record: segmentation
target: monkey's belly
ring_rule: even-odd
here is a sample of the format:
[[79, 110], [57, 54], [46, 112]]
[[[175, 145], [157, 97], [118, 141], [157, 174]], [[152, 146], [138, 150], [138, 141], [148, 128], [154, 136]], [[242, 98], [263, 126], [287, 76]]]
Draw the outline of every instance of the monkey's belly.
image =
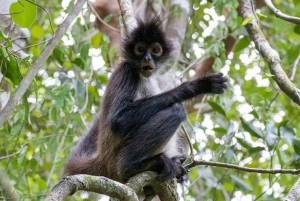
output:
[[166, 145], [163, 150], [163, 153], [165, 153], [167, 157], [171, 158], [175, 156], [181, 155], [183, 153], [180, 153], [178, 146], [179, 146], [178, 142], [179, 138], [178, 133], [178, 129], [176, 132], [171, 138]]

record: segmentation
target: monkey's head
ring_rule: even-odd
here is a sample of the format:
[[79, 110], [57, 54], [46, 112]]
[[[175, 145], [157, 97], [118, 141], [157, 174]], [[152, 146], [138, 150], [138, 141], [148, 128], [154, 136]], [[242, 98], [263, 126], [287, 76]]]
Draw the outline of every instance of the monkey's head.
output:
[[137, 20], [138, 24], [136, 28], [131, 32], [129, 37], [124, 41], [123, 46], [123, 55], [126, 61], [131, 64], [145, 77], [150, 77], [154, 73], [169, 60], [171, 51], [172, 51], [172, 46], [171, 42], [167, 39], [165, 34], [162, 30], [160, 26], [162, 22], [158, 16], [147, 22], [142, 22], [141, 20]]

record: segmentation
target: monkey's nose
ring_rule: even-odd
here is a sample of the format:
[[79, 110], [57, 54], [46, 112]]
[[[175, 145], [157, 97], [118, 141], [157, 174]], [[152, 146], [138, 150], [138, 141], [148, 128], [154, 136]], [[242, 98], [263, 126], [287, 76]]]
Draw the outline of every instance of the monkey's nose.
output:
[[147, 53], [144, 58], [145, 61], [149, 61], [153, 59], [152, 58], [150, 54], [148, 53]]

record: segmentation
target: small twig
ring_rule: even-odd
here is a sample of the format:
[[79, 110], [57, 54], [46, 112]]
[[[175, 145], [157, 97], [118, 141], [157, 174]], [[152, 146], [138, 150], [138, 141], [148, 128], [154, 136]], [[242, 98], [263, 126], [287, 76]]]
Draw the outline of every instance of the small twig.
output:
[[38, 7], [46, 12], [49, 18], [50, 27], [52, 31], [53, 35], [54, 33], [54, 29], [53, 28], [51, 16], [47, 10], [43, 7], [38, 4], [37, 4], [34, 2], [32, 2], [28, 0], [25, 0], [28, 2]]
[[191, 152], [191, 156], [194, 157], [195, 155], [191, 141], [190, 137], [185, 128], [184, 125], [181, 125], [181, 127], [187, 139]]
[[292, 70], [290, 76], [290, 80], [293, 81], [295, 77], [297, 66], [299, 65], [300, 61], [300, 54], [299, 54], [293, 65]]
[[208, 166], [221, 167], [238, 170], [241, 171], [258, 173], [271, 174], [292, 174], [296, 175], [300, 174], [300, 169], [268, 169], [252, 168], [242, 167], [237, 165], [219, 162], [208, 161], [200, 160], [194, 160], [191, 164], [187, 166], [187, 168], [191, 168], [197, 166], [204, 165]]
[[99, 21], [112, 30], [117, 32], [119, 33], [121, 32], [117, 29], [108, 24], [103, 20], [102, 19], [97, 12], [90, 1], [86, 1], [88, 2], [88, 5], [91, 9]]
[[283, 13], [274, 6], [271, 0], [265, 0], [265, 3], [268, 8], [275, 14], [275, 16], [286, 21], [299, 25], [300, 23], [300, 18], [299, 18], [292, 16], [287, 15]]

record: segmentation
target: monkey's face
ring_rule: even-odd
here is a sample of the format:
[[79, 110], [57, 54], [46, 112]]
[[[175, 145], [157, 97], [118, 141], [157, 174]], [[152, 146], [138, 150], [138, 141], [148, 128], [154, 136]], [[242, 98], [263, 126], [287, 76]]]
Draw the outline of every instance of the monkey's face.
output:
[[167, 64], [171, 57], [172, 46], [171, 42], [167, 39], [165, 34], [161, 28], [161, 20], [157, 17], [145, 22], [138, 20], [138, 25], [129, 35], [123, 42], [122, 47], [123, 52], [123, 56], [126, 62], [130, 63], [134, 70], [138, 71], [141, 75], [145, 77], [149, 77], [156, 72], [160, 72], [159, 69], [163, 69]]
[[156, 42], [149, 45], [140, 42], [136, 44], [134, 48], [134, 54], [140, 59], [139, 68], [140, 73], [145, 77], [150, 77], [157, 67], [156, 65], [163, 53], [163, 49], [161, 45], [160, 44]]

